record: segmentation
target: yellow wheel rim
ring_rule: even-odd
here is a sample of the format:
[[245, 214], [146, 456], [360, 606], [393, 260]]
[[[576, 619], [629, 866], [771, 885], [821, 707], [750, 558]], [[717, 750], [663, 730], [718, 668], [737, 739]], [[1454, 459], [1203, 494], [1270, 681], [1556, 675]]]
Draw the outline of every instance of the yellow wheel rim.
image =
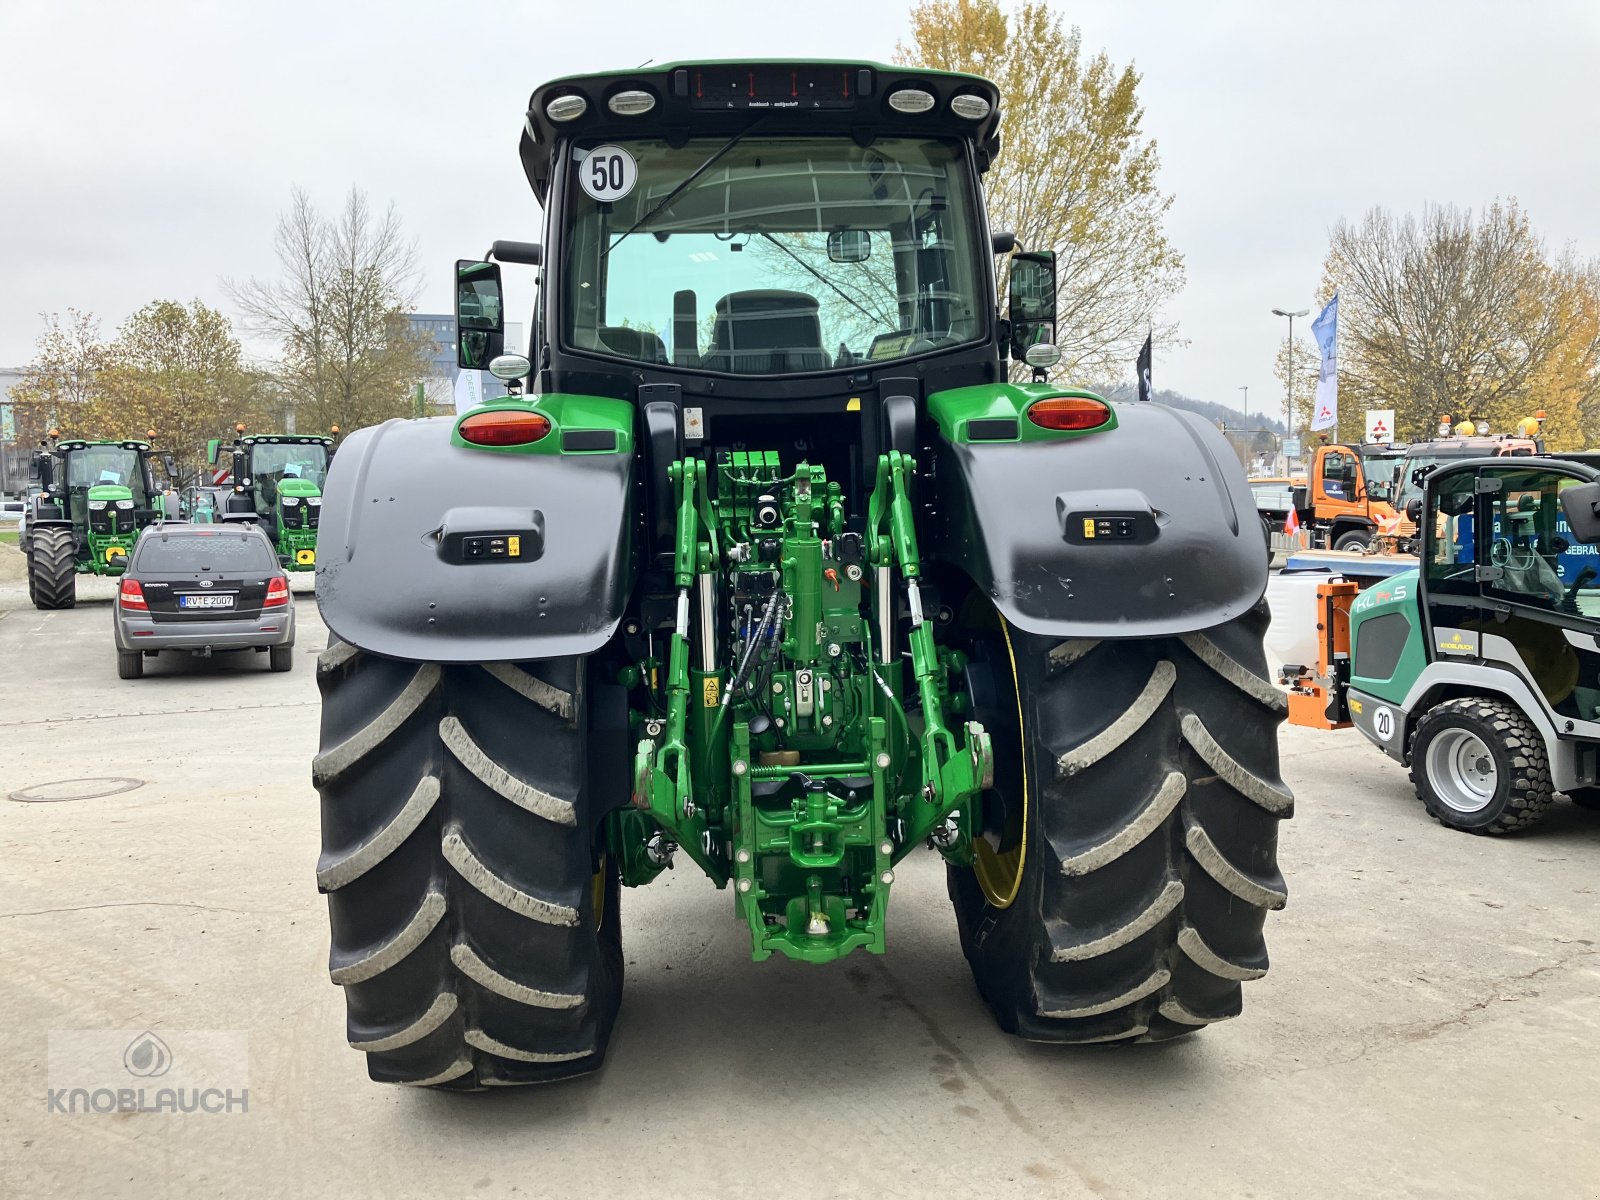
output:
[[1003, 616], [999, 616], [1000, 626], [1005, 643], [1013, 680], [1013, 689], [1017, 707], [1017, 724], [1022, 786], [1022, 823], [1020, 839], [1015, 847], [1005, 852], [998, 852], [983, 838], [976, 838], [974, 850], [974, 871], [981, 890], [990, 905], [1003, 909], [1011, 906], [1019, 892], [1025, 864], [1028, 835], [1028, 813], [1031, 806], [1023, 712], [1014, 650], [1010, 639], [1008, 626]]
[[593, 874], [591, 883], [592, 891], [592, 907], [594, 915], [594, 927], [598, 930], [604, 922], [607, 889], [606, 882], [608, 859], [602, 856], [598, 871]]

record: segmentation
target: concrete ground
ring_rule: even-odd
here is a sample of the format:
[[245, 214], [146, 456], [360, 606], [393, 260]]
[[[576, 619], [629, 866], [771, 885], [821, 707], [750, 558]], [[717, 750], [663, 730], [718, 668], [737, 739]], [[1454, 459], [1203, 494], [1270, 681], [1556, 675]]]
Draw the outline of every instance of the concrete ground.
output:
[[[830, 969], [750, 960], [730, 899], [684, 869], [625, 899], [626, 998], [605, 1071], [565, 1086], [461, 1096], [375, 1086], [344, 1041], [343, 999], [326, 977], [326, 910], [312, 883], [319, 823], [309, 772], [318, 721], [312, 661], [324, 634], [311, 596], [297, 597], [301, 649], [293, 673], [271, 675], [260, 660], [163, 661], [139, 682], [116, 680], [106, 581], [86, 581], [79, 609], [39, 614], [13, 581], [0, 591], [0, 1079], [0, 1196], [930, 1196], [1600, 1196], [1600, 819], [1561, 802], [1531, 834], [1492, 840], [1449, 833], [1424, 816], [1401, 770], [1350, 733], [1283, 732], [1284, 773], [1299, 798], [1280, 850], [1292, 900], [1269, 924], [1273, 971], [1247, 988], [1244, 1016], [1177, 1043], [1116, 1049], [1035, 1047], [997, 1033], [962, 960], [938, 862], [922, 854], [899, 872], [886, 958], [859, 955]], [[98, 1028], [247, 1031], [249, 1113], [229, 1116], [47, 1114], [47, 1031]], [[99, 799], [27, 804], [4, 798], [16, 790], [82, 776], [133, 776], [143, 786]]]

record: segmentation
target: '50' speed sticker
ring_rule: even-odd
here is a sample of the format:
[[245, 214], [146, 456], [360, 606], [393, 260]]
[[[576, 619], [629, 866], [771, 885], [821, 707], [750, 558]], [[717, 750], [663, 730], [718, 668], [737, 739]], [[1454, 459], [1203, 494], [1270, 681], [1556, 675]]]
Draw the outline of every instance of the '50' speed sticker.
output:
[[637, 166], [635, 160], [627, 150], [615, 145], [604, 145], [591, 151], [578, 167], [580, 185], [588, 195], [599, 201], [614, 201], [624, 198], [632, 191], [637, 179]]

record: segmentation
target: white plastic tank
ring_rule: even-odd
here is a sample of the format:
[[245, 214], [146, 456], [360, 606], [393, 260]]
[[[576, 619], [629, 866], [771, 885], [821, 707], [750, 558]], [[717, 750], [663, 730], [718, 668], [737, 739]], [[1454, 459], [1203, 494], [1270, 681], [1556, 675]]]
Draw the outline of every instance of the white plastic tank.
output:
[[1320, 641], [1317, 586], [1339, 577], [1332, 571], [1308, 571], [1275, 574], [1269, 578], [1267, 593], [1271, 614], [1271, 621], [1265, 637], [1266, 664], [1269, 674], [1274, 677], [1283, 665], [1315, 666], [1318, 660]]

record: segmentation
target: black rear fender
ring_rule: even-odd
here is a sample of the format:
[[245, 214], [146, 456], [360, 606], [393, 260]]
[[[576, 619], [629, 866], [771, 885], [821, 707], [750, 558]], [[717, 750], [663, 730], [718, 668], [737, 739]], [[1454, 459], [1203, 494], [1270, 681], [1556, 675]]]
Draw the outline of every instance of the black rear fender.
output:
[[[1117, 404], [1118, 428], [1073, 439], [1023, 442], [954, 444], [934, 432], [934, 479], [923, 480], [928, 556], [957, 567], [990, 596], [1008, 621], [1027, 633], [1058, 637], [1152, 637], [1195, 632], [1234, 619], [1253, 607], [1265, 590], [1267, 573], [1260, 517], [1235, 452], [1216, 429], [1198, 416], [1152, 403]], [[1095, 522], [1094, 536], [1086, 536], [1085, 521]]]
[[451, 446], [452, 418], [390, 421], [349, 435], [331, 465], [324, 490], [317, 553], [316, 589], [322, 617], [337, 636], [361, 649], [389, 657], [450, 663], [512, 661], [592, 653], [610, 641], [631, 592], [634, 460], [631, 454], [506, 453]]

